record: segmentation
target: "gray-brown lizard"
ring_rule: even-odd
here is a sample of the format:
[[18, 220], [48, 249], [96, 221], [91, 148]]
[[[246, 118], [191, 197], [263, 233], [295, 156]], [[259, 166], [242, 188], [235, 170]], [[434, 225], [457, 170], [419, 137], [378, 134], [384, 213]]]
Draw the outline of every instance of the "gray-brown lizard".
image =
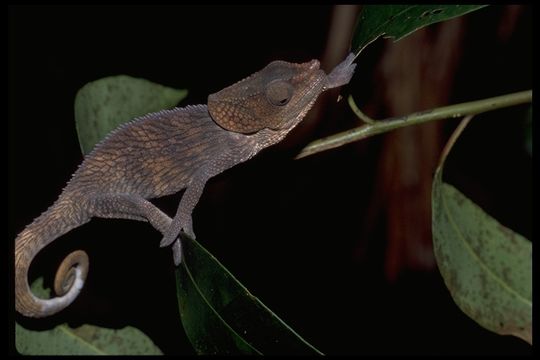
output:
[[[327, 76], [320, 68], [317, 60], [299, 64], [282, 61], [274, 61], [258, 72], [208, 97], [208, 104], [160, 111], [137, 118], [119, 127], [102, 140], [84, 160], [61, 193], [57, 201], [22, 231], [15, 240], [15, 295], [17, 312], [30, 317], [44, 317], [58, 312], [67, 306], [76, 298], [84, 283], [88, 269], [88, 257], [83, 251], [75, 251], [66, 257], [57, 271], [54, 287], [58, 297], [50, 299], [40, 299], [33, 295], [28, 284], [27, 273], [32, 260], [40, 250], [60, 236], [89, 221], [92, 217], [119, 218], [147, 221], [164, 235], [161, 246], [173, 245], [173, 255], [176, 266], [181, 262], [181, 245], [179, 235], [181, 231], [194, 238], [191, 215], [201, 195], [206, 182], [212, 177], [239, 163], [246, 161], [263, 149], [282, 140], [303, 118], [322, 92], [348, 83], [354, 72], [354, 54], [350, 55]], [[172, 220], [147, 200], [177, 192], [186, 189], [180, 201], [176, 215]]]

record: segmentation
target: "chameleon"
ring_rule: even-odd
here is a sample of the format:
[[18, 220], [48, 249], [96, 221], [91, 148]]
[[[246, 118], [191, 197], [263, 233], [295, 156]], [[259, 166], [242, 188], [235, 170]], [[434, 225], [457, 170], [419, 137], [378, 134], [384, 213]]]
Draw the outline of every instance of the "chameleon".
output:
[[[90, 221], [92, 217], [128, 219], [148, 222], [163, 235], [160, 247], [172, 246], [173, 258], [176, 267], [182, 262], [181, 236], [195, 237], [192, 222], [192, 213], [208, 180], [228, 169], [251, 158], [263, 149], [279, 142], [303, 119], [323, 91], [348, 84], [354, 72], [354, 54], [351, 54], [328, 74], [323, 71], [318, 60], [301, 63], [293, 63], [279, 60], [271, 62], [261, 70], [236, 83], [208, 96], [206, 105], [192, 105], [154, 112], [134, 119], [117, 127], [95, 146], [75, 171], [57, 199], [50, 207], [22, 230], [15, 239], [15, 305], [17, 312], [28, 317], [43, 317], [53, 315], [70, 305], [79, 294], [85, 282], [89, 266], [88, 255], [82, 250], [74, 251], [62, 261], [55, 276], [54, 289], [57, 296], [50, 299], [40, 299], [31, 292], [28, 281], [28, 272], [31, 262], [40, 250], [65, 233]], [[172, 219], [148, 200], [184, 190], [176, 214]]]

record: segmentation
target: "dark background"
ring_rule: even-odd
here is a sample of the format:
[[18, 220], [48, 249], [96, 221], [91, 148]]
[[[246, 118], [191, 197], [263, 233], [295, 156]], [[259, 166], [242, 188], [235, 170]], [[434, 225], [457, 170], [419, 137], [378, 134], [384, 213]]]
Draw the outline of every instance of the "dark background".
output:
[[[356, 124], [342, 101], [343, 116], [287, 139], [286, 143], [210, 181], [193, 217], [197, 239], [253, 293], [311, 343], [327, 354], [529, 354], [532, 348], [520, 339], [489, 333], [463, 314], [454, 304], [438, 271], [403, 271], [395, 282], [388, 282], [383, 271], [385, 240], [383, 235], [369, 240], [368, 257], [360, 260], [353, 254], [362, 241], [360, 225], [372, 190], [380, 136], [301, 160], [292, 160], [294, 153], [309, 141]], [[332, 6], [298, 7], [226, 6], [202, 7], [118, 7], [20, 6], [9, 8], [8, 87], [9, 107], [8, 148], [9, 244], [25, 226], [52, 204], [82, 159], [74, 124], [73, 105], [75, 94], [85, 83], [109, 75], [126, 74], [172, 87], [189, 89], [189, 96], [182, 104], [205, 103], [207, 95], [235, 82], [277, 59], [299, 62], [321, 57], [324, 50]], [[86, 323], [115, 328], [132, 325], [142, 330], [167, 354], [193, 354], [179, 321], [174, 286], [174, 270], [170, 250], [157, 248], [161, 236], [146, 223], [97, 219], [55, 241], [37, 257], [29, 278], [45, 274], [46, 284], [51, 284], [58, 264], [69, 251], [81, 248], [88, 252], [92, 263], [86, 287], [73, 305], [58, 315], [38, 321], [16, 315], [15, 319], [29, 328], [43, 329], [68, 320], [71, 325]], [[500, 221], [530, 239], [532, 234], [532, 171], [530, 158], [523, 149], [523, 115], [527, 108], [522, 106], [478, 116], [470, 125], [450, 157], [445, 177]], [[452, 102], [468, 101], [528, 89], [532, 86], [531, 9], [526, 7], [509, 42], [502, 49], [489, 32], [505, 10], [499, 5], [470, 14], [464, 52], [452, 96]], [[358, 104], [370, 96], [371, 74], [384, 40], [379, 40], [360, 56], [355, 77], [345, 92], [354, 93]], [[174, 214], [179, 195], [157, 201], [170, 214]], [[448, 120], [448, 135], [458, 122]]]

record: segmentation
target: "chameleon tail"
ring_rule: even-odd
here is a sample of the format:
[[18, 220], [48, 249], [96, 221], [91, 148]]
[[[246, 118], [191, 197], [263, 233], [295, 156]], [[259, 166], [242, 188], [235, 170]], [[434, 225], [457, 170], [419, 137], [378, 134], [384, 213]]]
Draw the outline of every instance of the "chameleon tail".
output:
[[59, 297], [48, 299], [37, 298], [31, 291], [28, 282], [28, 272], [30, 265], [37, 253], [54, 240], [72, 229], [89, 221], [90, 217], [80, 209], [74, 202], [61, 198], [46, 211], [25, 228], [17, 237], [15, 241], [15, 298], [16, 310], [23, 315], [30, 317], [44, 317], [57, 313], [72, 303], [78, 295], [84, 284], [88, 270], [88, 258], [85, 252], [79, 250], [72, 253], [65, 258], [57, 271], [55, 279], [55, 291]]

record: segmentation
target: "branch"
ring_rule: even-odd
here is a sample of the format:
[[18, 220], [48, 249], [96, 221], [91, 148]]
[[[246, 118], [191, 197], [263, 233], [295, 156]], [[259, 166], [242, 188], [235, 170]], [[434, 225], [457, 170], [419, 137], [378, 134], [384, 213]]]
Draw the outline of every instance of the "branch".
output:
[[294, 159], [298, 159], [341, 146], [379, 134], [403, 127], [424, 123], [429, 121], [462, 117], [468, 115], [473, 115], [502, 108], [532, 102], [532, 90], [529, 90], [476, 101], [457, 104], [414, 113], [406, 116], [390, 118], [383, 120], [373, 120], [361, 112], [350, 95], [348, 100], [351, 107], [357, 116], [365, 122], [365, 124], [355, 128], [311, 142], [305, 147], [301, 151]]

